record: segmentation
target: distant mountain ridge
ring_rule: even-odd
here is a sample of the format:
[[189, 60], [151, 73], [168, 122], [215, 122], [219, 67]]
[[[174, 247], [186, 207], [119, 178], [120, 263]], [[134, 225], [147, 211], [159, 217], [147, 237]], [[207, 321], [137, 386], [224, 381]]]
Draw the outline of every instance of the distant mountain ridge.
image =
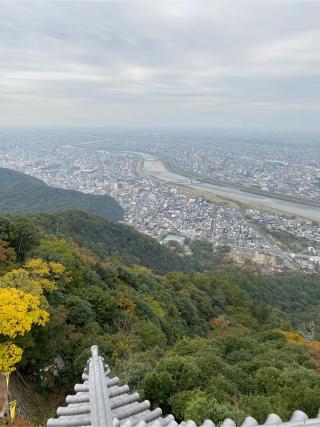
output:
[[78, 191], [59, 188], [49, 186], [41, 180], [25, 174], [6, 168], [0, 168], [0, 212], [9, 213], [31, 213], [35, 212], [52, 213], [60, 211], [64, 209], [79, 209], [98, 216], [112, 220], [121, 220], [123, 217], [123, 211], [118, 202], [108, 195], [97, 195], [82, 193]]

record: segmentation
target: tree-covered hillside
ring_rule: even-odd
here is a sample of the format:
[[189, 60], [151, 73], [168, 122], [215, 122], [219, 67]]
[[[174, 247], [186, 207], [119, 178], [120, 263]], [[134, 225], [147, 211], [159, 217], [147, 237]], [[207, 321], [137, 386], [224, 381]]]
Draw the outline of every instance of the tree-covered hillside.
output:
[[41, 214], [30, 217], [30, 221], [40, 227], [44, 232], [66, 237], [73, 240], [77, 245], [103, 260], [107, 260], [111, 255], [118, 255], [125, 263], [134, 264], [141, 264], [151, 269], [158, 274], [164, 274], [170, 271], [192, 271], [201, 269], [201, 263], [193, 257], [183, 257], [171, 251], [165, 246], [160, 245], [157, 241], [143, 234], [138, 232], [131, 227], [104, 219], [81, 211], [73, 210], [67, 210], [55, 214], [45, 215]]
[[[274, 304], [266, 304], [259, 295], [259, 291], [265, 284], [265, 277], [234, 269], [222, 268], [215, 273], [191, 273], [171, 272], [158, 277], [142, 265], [125, 265], [111, 257], [107, 260], [96, 255], [90, 255], [72, 242], [69, 235], [53, 236], [49, 228], [47, 236], [32, 223], [25, 229], [26, 219], [22, 217], [0, 222], [0, 294], [7, 295], [10, 288], [14, 295], [29, 294], [33, 305], [33, 322], [26, 325], [30, 332], [14, 336], [11, 325], [18, 312], [14, 309], [17, 299], [2, 300], [2, 321], [7, 327], [0, 327], [0, 368], [1, 364], [1, 346], [14, 345], [23, 351], [21, 361], [15, 366], [26, 381], [32, 382], [42, 395], [60, 393], [63, 397], [79, 379], [92, 344], [97, 344], [115, 374], [136, 389], [155, 406], [160, 405], [166, 413], [172, 412], [178, 419], [193, 419], [198, 422], [210, 417], [218, 423], [227, 416], [241, 423], [248, 413], [261, 422], [268, 413], [275, 412], [285, 419], [298, 408], [315, 417], [320, 406], [320, 343], [317, 335], [311, 338], [298, 333], [287, 315], [273, 305], [282, 306], [273, 287], [263, 294], [268, 299], [272, 291]], [[319, 276], [301, 275], [307, 284], [304, 295], [297, 291], [307, 311], [310, 304], [309, 287], [312, 295], [320, 286]], [[281, 278], [285, 291], [294, 294], [299, 287], [290, 274]], [[269, 275], [269, 281], [277, 282], [277, 276]], [[49, 218], [46, 214], [43, 219], [43, 229]], [[42, 223], [37, 215], [37, 224]]]
[[227, 279], [237, 283], [241, 288], [245, 289], [252, 298], [264, 302], [280, 309], [289, 317], [294, 324], [298, 326], [304, 322], [313, 321], [320, 325], [320, 275], [300, 272], [295, 272], [277, 273], [270, 275], [258, 275], [254, 273], [245, 272], [235, 268], [221, 270], [221, 275]]
[[0, 168], [0, 212], [13, 213], [44, 212], [56, 212], [68, 208], [81, 209], [90, 213], [106, 218], [114, 220], [121, 220], [123, 215], [122, 209], [118, 203], [111, 197], [106, 195], [97, 195], [87, 194], [72, 190], [67, 190], [48, 186], [42, 181], [28, 175], [5, 168]]

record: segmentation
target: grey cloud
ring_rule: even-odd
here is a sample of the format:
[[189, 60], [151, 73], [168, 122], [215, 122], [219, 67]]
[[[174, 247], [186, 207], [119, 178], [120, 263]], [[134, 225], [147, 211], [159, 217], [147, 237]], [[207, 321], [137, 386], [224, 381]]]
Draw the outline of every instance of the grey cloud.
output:
[[236, 125], [240, 121], [248, 127], [257, 116], [269, 123], [289, 123], [302, 110], [301, 124], [318, 126], [317, 120], [313, 120], [320, 96], [320, 26], [318, 18], [320, 14], [320, 3], [311, 1], [220, 1], [193, 0], [177, 1], [173, 0], [121, 1], [41, 1], [1, 1], [0, 50], [0, 124], [68, 124], [103, 124], [113, 122], [117, 124], [182, 124], [187, 120], [199, 124], [214, 125], [216, 117], [230, 125], [232, 116]]

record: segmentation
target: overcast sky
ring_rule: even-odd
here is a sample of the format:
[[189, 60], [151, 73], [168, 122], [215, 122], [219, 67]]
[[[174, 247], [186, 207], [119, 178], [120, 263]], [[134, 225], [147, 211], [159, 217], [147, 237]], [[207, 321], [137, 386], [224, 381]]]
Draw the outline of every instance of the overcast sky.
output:
[[193, 125], [198, 126], [256, 126], [313, 129], [320, 129], [320, 1], [258, 1], [173, 0], [82, 2], [42, 1], [2, 1], [0, 5], [0, 125], [77, 125], [130, 126], [134, 125], [169, 126]]

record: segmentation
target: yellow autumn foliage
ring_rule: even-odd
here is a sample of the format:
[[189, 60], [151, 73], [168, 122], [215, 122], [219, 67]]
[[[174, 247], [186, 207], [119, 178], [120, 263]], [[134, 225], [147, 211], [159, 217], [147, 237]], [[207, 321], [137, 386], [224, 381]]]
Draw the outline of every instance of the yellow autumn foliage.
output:
[[125, 295], [121, 293], [118, 298], [118, 303], [119, 307], [123, 310], [128, 314], [133, 316], [136, 312], [136, 306], [135, 302]]
[[29, 271], [32, 276], [39, 277], [43, 277], [48, 275], [50, 271], [47, 263], [41, 259], [37, 258], [35, 259], [31, 259], [26, 262], [24, 266]]
[[21, 268], [17, 269], [13, 269], [0, 278], [0, 288], [13, 288], [18, 289], [22, 291], [36, 296], [40, 296], [43, 291], [40, 283], [37, 281], [30, 278], [29, 272]]
[[278, 332], [285, 336], [288, 342], [288, 343], [296, 345], [306, 345], [306, 341], [302, 335], [297, 332], [289, 331], [284, 331], [279, 329], [279, 330], [276, 331]]
[[[27, 261], [22, 268], [14, 269], [0, 277], [0, 335], [14, 339], [18, 335], [23, 335], [31, 330], [33, 325], [44, 325], [49, 319], [49, 314], [46, 310], [48, 304], [43, 291], [52, 291], [56, 289], [56, 280], [60, 278], [65, 272], [64, 266], [56, 262], [46, 262], [41, 259], [36, 258]], [[16, 364], [21, 360], [22, 356], [23, 350], [11, 341], [2, 342], [3, 337], [0, 342], [0, 372], [7, 373], [14, 371]]]
[[150, 295], [146, 293], [143, 294], [143, 299], [147, 302], [150, 307], [155, 315], [161, 318], [163, 318], [164, 317], [166, 313], [157, 300]]
[[12, 373], [15, 369], [15, 365], [21, 360], [23, 352], [23, 350], [12, 342], [7, 342], [3, 343], [0, 343], [0, 373], [4, 374], [8, 373]]
[[65, 267], [61, 264], [57, 262], [49, 262], [48, 265], [50, 270], [52, 274], [58, 277], [62, 276], [65, 271]]
[[65, 270], [63, 265], [55, 262], [47, 263], [41, 259], [31, 259], [24, 264], [24, 268], [14, 269], [4, 275], [0, 279], [0, 288], [15, 288], [27, 293], [40, 297], [45, 290], [50, 292], [56, 290], [56, 285], [55, 280], [62, 276]]
[[134, 263], [131, 267], [131, 270], [135, 273], [139, 274], [143, 274], [152, 273], [152, 269], [146, 267], [141, 265], [135, 264]]
[[25, 333], [30, 331], [33, 324], [43, 325], [49, 320], [49, 313], [40, 308], [40, 298], [38, 297], [14, 288], [2, 288], [0, 291], [0, 334], [14, 338], [18, 335], [24, 335]]

